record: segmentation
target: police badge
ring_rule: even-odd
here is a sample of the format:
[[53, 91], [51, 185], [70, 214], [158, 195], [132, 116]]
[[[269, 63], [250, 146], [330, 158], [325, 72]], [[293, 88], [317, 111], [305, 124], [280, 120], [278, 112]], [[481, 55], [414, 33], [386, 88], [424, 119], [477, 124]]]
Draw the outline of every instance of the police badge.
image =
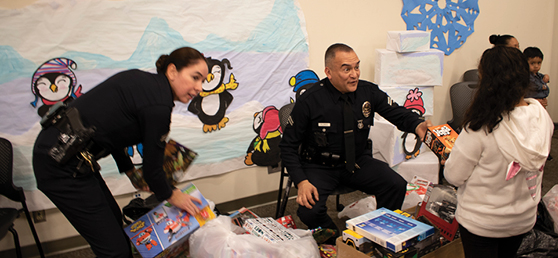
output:
[[369, 101], [365, 101], [362, 106], [362, 112], [364, 116], [364, 117], [368, 118], [370, 116], [371, 112], [371, 105]]

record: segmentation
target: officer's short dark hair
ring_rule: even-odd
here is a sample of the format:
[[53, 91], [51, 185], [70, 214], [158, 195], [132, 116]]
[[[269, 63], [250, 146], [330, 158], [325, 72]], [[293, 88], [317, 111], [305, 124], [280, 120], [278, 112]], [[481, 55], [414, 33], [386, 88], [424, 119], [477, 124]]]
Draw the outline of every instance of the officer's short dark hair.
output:
[[341, 43], [336, 43], [332, 45], [326, 50], [325, 57], [325, 66], [328, 67], [328, 65], [335, 57], [335, 53], [339, 52], [337, 51], [349, 52], [353, 52], [354, 50], [349, 46], [345, 44]]

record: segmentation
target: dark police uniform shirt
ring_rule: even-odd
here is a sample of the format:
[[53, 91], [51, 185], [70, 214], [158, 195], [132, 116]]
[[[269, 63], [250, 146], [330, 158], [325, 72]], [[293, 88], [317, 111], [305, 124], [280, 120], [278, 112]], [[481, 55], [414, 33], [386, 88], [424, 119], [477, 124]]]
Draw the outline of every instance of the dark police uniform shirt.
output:
[[[300, 145], [305, 146], [312, 146], [321, 145], [320, 150], [344, 156], [343, 103], [340, 92], [330, 83], [329, 79], [325, 78], [314, 85], [298, 98], [292, 111], [289, 122], [284, 131], [282, 140], [280, 144], [282, 160], [288, 171], [290, 176], [296, 185], [302, 181], [307, 179], [303, 169], [303, 162], [305, 167], [310, 166], [324, 167], [319, 164], [311, 164], [302, 160], [298, 153]], [[391, 98], [376, 85], [366, 81], [360, 80], [356, 92], [347, 93], [352, 104], [352, 108], [355, 120], [353, 126], [355, 134], [355, 158], [365, 153], [370, 128], [373, 124], [374, 111], [379, 114], [395, 125], [399, 130], [414, 133], [416, 126], [422, 121], [417, 114], [401, 106], [391, 105]], [[327, 142], [324, 148], [324, 138]], [[315, 141], [322, 141], [320, 144]]]
[[125, 152], [125, 147], [143, 143], [143, 169], [144, 177], [150, 188], [156, 195], [157, 199], [161, 201], [169, 198], [172, 193], [172, 187], [168, 181], [162, 167], [164, 155], [165, 139], [170, 129], [171, 113], [174, 106], [172, 91], [166, 75], [154, 74], [138, 70], [128, 70], [117, 74], [111, 77], [69, 104], [79, 110], [84, 126], [94, 126], [96, 130], [94, 138], [95, 148], [91, 151], [95, 153], [104, 148], [104, 156], [111, 154], [116, 162], [120, 172], [124, 172], [134, 168], [130, 158]]

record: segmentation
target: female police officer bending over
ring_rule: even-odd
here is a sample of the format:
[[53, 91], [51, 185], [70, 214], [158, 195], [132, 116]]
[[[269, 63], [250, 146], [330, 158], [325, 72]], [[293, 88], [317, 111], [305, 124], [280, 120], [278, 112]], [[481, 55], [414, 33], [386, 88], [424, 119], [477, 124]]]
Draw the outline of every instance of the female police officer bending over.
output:
[[169, 55], [162, 55], [157, 62], [157, 74], [136, 70], [130, 70], [119, 73], [109, 78], [79, 98], [69, 103], [66, 109], [50, 119], [44, 118], [41, 122], [44, 128], [38, 136], [33, 150], [33, 164], [38, 187], [60, 210], [83, 237], [87, 240], [96, 256], [101, 257], [132, 257], [129, 241], [122, 227], [122, 215], [119, 207], [101, 176], [95, 160], [111, 153], [121, 173], [134, 171], [134, 166], [124, 150], [128, 146], [142, 143], [144, 148], [143, 173], [150, 190], [154, 192], [159, 201], [167, 200], [171, 204], [192, 214], [198, 211], [193, 202], [201, 202], [196, 198], [185, 194], [171, 186], [167, 180], [162, 167], [166, 137], [170, 128], [171, 114], [175, 100], [186, 103], [196, 96], [202, 89], [202, 83], [208, 73], [208, 68], [203, 55], [193, 48], [184, 47], [174, 51]]

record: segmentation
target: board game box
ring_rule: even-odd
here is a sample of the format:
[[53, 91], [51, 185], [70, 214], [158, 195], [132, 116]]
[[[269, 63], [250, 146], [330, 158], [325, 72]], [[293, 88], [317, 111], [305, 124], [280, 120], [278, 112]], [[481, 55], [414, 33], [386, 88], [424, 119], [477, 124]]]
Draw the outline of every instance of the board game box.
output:
[[381, 208], [346, 221], [346, 227], [384, 247], [394, 252], [398, 252], [402, 250], [410, 247], [433, 234], [435, 231], [434, 227], [415, 220], [385, 208]]
[[201, 212], [192, 215], [171, 205], [166, 200], [125, 228], [125, 231], [133, 244], [143, 258], [160, 257], [176, 257], [185, 253], [186, 241], [193, 232], [202, 226], [208, 221], [216, 217], [206, 200], [198, 189], [191, 182], [181, 191], [201, 200], [201, 205], [196, 203]]

